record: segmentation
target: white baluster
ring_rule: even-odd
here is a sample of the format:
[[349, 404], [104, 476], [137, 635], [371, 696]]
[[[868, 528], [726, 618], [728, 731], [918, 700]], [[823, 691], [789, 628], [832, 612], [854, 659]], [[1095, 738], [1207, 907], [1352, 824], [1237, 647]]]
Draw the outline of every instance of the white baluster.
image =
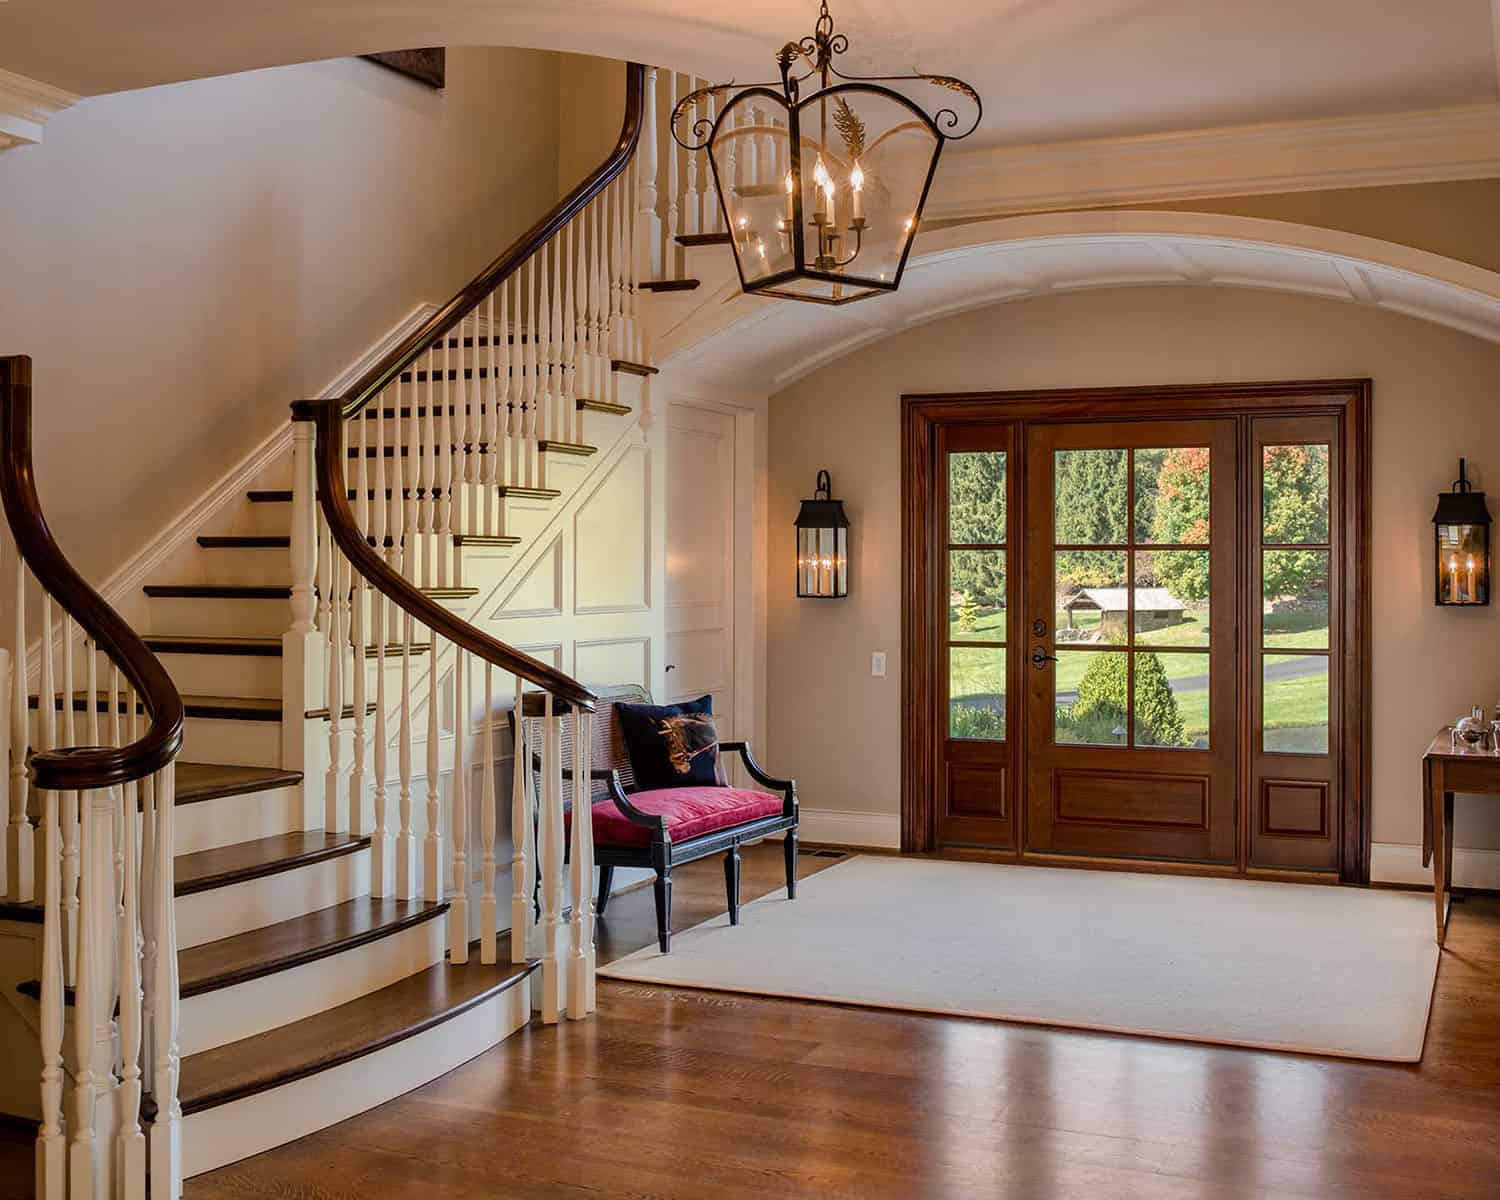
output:
[[484, 965], [497, 962], [497, 942], [498, 906], [495, 888], [497, 863], [495, 850], [497, 819], [497, 800], [495, 783], [493, 665], [486, 660], [484, 671], [484, 717], [481, 725], [483, 742], [481, 797], [481, 831], [482, 887], [480, 903], [480, 960]]
[[453, 496], [455, 477], [453, 457], [454, 444], [452, 414], [455, 390], [449, 336], [442, 338], [442, 385], [439, 392], [438, 441], [435, 452], [436, 486], [438, 490], [435, 509], [436, 517], [433, 540], [437, 559], [436, 587], [449, 587], [450, 538], [454, 513]]
[[346, 638], [342, 597], [347, 576], [343, 558], [330, 536], [328, 540], [333, 595], [330, 606], [330, 617], [326, 642], [327, 666], [326, 696], [328, 713], [328, 762], [325, 773], [324, 806], [324, 828], [326, 833], [342, 833], [349, 829], [347, 808], [341, 803], [342, 765], [341, 755], [342, 749], [341, 726], [343, 703], [343, 663]]
[[588, 293], [588, 216], [586, 208], [576, 216], [569, 228], [575, 232], [574, 285], [575, 305], [574, 309], [573, 352], [574, 369], [572, 395], [571, 440], [583, 443], [583, 399], [593, 394], [589, 380], [590, 371], [587, 309]]
[[593, 269], [591, 283], [591, 309], [594, 324], [595, 384], [591, 394], [594, 399], [605, 401], [613, 399], [611, 384], [609, 331], [609, 255], [607, 229], [608, 223], [608, 188], [593, 201]]
[[595, 862], [594, 839], [591, 816], [592, 808], [592, 744], [595, 713], [584, 712], [581, 736], [582, 758], [580, 776], [584, 781], [584, 810], [590, 818], [582, 821], [582, 854], [577, 869], [584, 880], [584, 924], [585, 986], [583, 1007], [586, 1012], [596, 1011], [596, 938], [597, 916], [594, 897]]
[[175, 764], [169, 763], [156, 774], [156, 831], [153, 904], [157, 942], [154, 965], [153, 1000], [153, 1040], [154, 1062], [152, 1089], [158, 1110], [150, 1133], [151, 1200], [180, 1200], [182, 1177], [181, 1130], [182, 1113], [178, 1095], [180, 1061], [178, 1047], [179, 1001], [174, 894], [174, 822]]
[[[68, 1161], [69, 1193], [72, 1200], [93, 1200], [95, 1189], [96, 1130], [95, 1108], [98, 1095], [107, 1088], [97, 1069], [96, 1046], [98, 993], [104, 989], [97, 973], [99, 891], [104, 881], [100, 875], [99, 846], [102, 832], [96, 812], [96, 792], [86, 791], [78, 794], [80, 813], [79, 844], [80, 866], [77, 936], [75, 948], [75, 1000], [73, 1026], [73, 1107], [68, 1129], [69, 1152]], [[91, 708], [96, 707], [96, 698], [90, 695]]]
[[574, 222], [570, 222], [557, 238], [563, 250], [561, 268], [564, 278], [565, 294], [563, 299], [559, 340], [562, 376], [554, 437], [561, 441], [571, 441], [576, 409], [576, 304], [574, 258], [576, 247], [576, 231]]
[[424, 899], [435, 902], [443, 899], [441, 825], [440, 746], [439, 698], [439, 646], [436, 631], [432, 629], [430, 646], [426, 760], [427, 768], [427, 826], [424, 842], [423, 873]]
[[[142, 1003], [141, 954], [143, 945], [139, 922], [141, 878], [138, 802], [141, 787], [138, 780], [122, 788], [121, 825], [121, 844], [123, 855], [122, 907], [117, 935], [120, 1057], [121, 1061], [120, 1128], [117, 1137], [117, 1166], [121, 1182], [120, 1192], [126, 1200], [139, 1200], [144, 1197], [146, 1177], [146, 1142], [139, 1120], [142, 1091]], [[129, 690], [129, 736], [132, 743], [140, 736], [135, 694]]]
[[[348, 782], [349, 829], [356, 836], [365, 836], [371, 833], [364, 802], [365, 767], [367, 758], [366, 723], [366, 631], [368, 626], [370, 601], [367, 581], [363, 573], [354, 571], [351, 564], [349, 575], [352, 598], [348, 638], [351, 648], [351, 698], [353, 706], [353, 740], [352, 767]], [[368, 538], [372, 527], [367, 421], [361, 412], [353, 422], [358, 426], [358, 456], [356, 519], [361, 536]], [[375, 404], [383, 404], [384, 396], [377, 396]], [[383, 453], [383, 448], [376, 447], [376, 454]]]
[[[650, 277], [656, 279], [667, 277], [669, 257], [665, 256], [662, 241], [664, 234], [662, 221], [657, 214], [658, 194], [658, 153], [659, 145], [657, 129], [657, 67], [647, 67], [645, 71], [643, 127], [637, 151], [643, 162], [635, 204], [642, 215], [640, 226], [642, 241], [639, 254]], [[666, 120], [669, 128], [671, 110], [669, 105]]]
[[[404, 577], [415, 585], [422, 577], [420, 563], [422, 557], [421, 518], [422, 473], [426, 459], [423, 448], [420, 408], [421, 390], [415, 381], [416, 367], [415, 361], [411, 373], [412, 381], [405, 389], [405, 394], [397, 408], [397, 419], [404, 427], [403, 439], [406, 453], [402, 460], [402, 560]], [[400, 416], [403, 403], [406, 408], [406, 416]]]
[[522, 411], [522, 427], [525, 431], [525, 456], [526, 462], [525, 487], [533, 487], [537, 481], [537, 400], [539, 393], [537, 381], [537, 257], [533, 256], [526, 261], [526, 297], [525, 360], [526, 401]]
[[[721, 213], [717, 193], [715, 173], [711, 167], [705, 173], [705, 188], [703, 197], [704, 219], [704, 232], [719, 232], [722, 227]], [[706, 118], [711, 127], [716, 118], [718, 93], [710, 92], [707, 97], [707, 107]], [[706, 151], [692, 151], [695, 155]]]
[[[496, 320], [495, 292], [491, 292], [487, 299], [487, 322], [490, 333], [488, 343], [488, 383], [483, 435], [484, 449], [481, 465], [478, 494], [482, 502], [482, 528], [474, 531], [488, 536], [494, 534], [495, 488], [498, 482], [497, 469], [502, 451], [501, 439], [500, 406], [502, 393], [499, 373], [498, 341], [505, 334]], [[504, 290], [500, 289], [501, 301], [501, 321], [504, 316]]]
[[315, 475], [315, 422], [293, 421], [292, 503], [289, 558], [291, 582], [291, 625], [282, 638], [282, 765], [303, 772], [304, 815], [309, 817], [318, 810], [316, 770], [308, 771], [309, 750], [314, 750], [305, 729], [303, 714], [323, 703], [325, 685], [323, 651], [320, 632], [313, 622], [321, 604], [325, 631], [331, 586], [320, 565], [318, 514]]
[[561, 755], [560, 722], [554, 715], [552, 694], [543, 693], [543, 786], [541, 859], [543, 904], [542, 945], [542, 1010], [544, 1023], [557, 1023], [563, 1009], [562, 982], [558, 952], [558, 942], [562, 921], [563, 825], [561, 795]]
[[759, 166], [759, 134], [753, 131], [759, 126], [762, 114], [758, 106], [749, 106], [746, 110], [748, 120], [747, 127], [750, 131], [742, 140], [744, 148], [741, 158], [742, 163], [741, 167], [744, 185], [749, 188], [755, 188], [761, 181]]
[[[457, 453], [460, 457], [462, 485], [459, 495], [459, 506], [455, 511], [454, 521], [457, 532], [479, 533], [476, 509], [476, 469], [481, 430], [484, 382], [480, 365], [482, 361], [480, 323], [477, 310], [474, 315], [471, 354], [464, 353], [464, 318], [459, 323], [459, 377]], [[461, 585], [461, 559], [455, 546], [452, 550], [455, 585]]]
[[542, 443], [550, 438], [549, 420], [552, 409], [552, 394], [555, 382], [552, 370], [552, 356], [553, 352], [549, 281], [554, 245], [550, 240], [540, 247], [537, 254], [539, 279], [537, 349], [538, 390], [534, 419], [534, 430], [537, 441], [537, 487], [547, 487], [547, 456], [540, 453]]
[[469, 926], [468, 897], [471, 871], [468, 864], [469, 816], [464, 745], [468, 735], [469, 699], [467, 692], [464, 667], [466, 652], [455, 644], [454, 656], [453, 719], [454, 743], [450, 833], [453, 846], [453, 887], [448, 923], [450, 961], [456, 964], [466, 963], [468, 959]]
[[[644, 324], [641, 313], [640, 296], [640, 261], [633, 248], [637, 245], [636, 230], [637, 212], [632, 206], [626, 205], [624, 215], [627, 227], [623, 244], [627, 252], [626, 259], [630, 319], [629, 326], [631, 332], [633, 349], [629, 356], [639, 362], [648, 362], [645, 349]], [[627, 166], [625, 174], [627, 179], [639, 170], [639, 164], [633, 159]]]
[[[25, 564], [18, 551], [15, 559], [14, 633], [10, 658], [8, 769], [9, 818], [6, 837], [7, 885], [8, 899], [17, 902], [32, 902], [36, 895], [35, 844], [36, 836], [28, 814], [28, 788], [26, 761], [29, 744], [28, 687], [26, 666], [27, 646], [25, 619]], [[45, 710], [46, 704], [39, 702], [39, 709]]]
[[591, 784], [585, 768], [587, 731], [584, 713], [574, 704], [573, 709], [574, 736], [573, 743], [573, 762], [568, 766], [571, 773], [572, 820], [571, 825], [572, 905], [567, 1014], [571, 1019], [583, 1019], [587, 1014], [587, 915], [592, 887], [592, 875], [586, 853], [586, 832], [591, 826]]
[[[60, 858], [61, 852], [59, 797], [57, 791], [41, 791], [43, 852], [42, 888], [44, 895], [40, 1008], [41, 1079], [41, 1119], [36, 1148], [37, 1200], [62, 1200], [65, 1194], [67, 1150], [62, 1127], [64, 1004], [63, 947]], [[50, 640], [43, 640], [43, 658], [50, 658]], [[44, 714], [51, 706], [45, 702], [40, 706]], [[44, 690], [41, 698], [47, 699], [51, 692]], [[51, 603], [44, 597], [44, 610]]]
[[492, 325], [499, 346], [492, 345], [495, 373], [495, 438], [491, 448], [490, 473], [486, 483], [487, 504], [494, 515], [493, 524], [486, 527], [486, 533], [503, 533], [504, 506], [496, 491], [496, 487], [510, 480], [507, 470], [511, 452], [511, 353], [509, 329], [509, 305], [510, 283], [507, 279], [498, 289], [499, 301], [498, 325]]
[[154, 1067], [154, 1012], [153, 987], [157, 941], [155, 915], [156, 882], [155, 878], [156, 804], [157, 777], [153, 775], [140, 780], [141, 824], [140, 868], [141, 876], [140, 900], [142, 1005], [142, 1047], [141, 1056], [144, 1088], [151, 1092]]
[[619, 207], [619, 188], [617, 180], [610, 184], [604, 193], [607, 231], [607, 261], [609, 295], [606, 352], [611, 359], [623, 357], [621, 334], [623, 324], [622, 311], [622, 282], [618, 211]]
[[403, 610], [401, 642], [401, 683], [399, 693], [398, 769], [399, 829], [396, 844], [395, 881], [397, 897], [404, 901], [416, 897], [416, 844], [413, 825], [412, 779], [411, 646], [413, 635], [413, 616]]
[[757, 160], [759, 171], [759, 181], [766, 186], [778, 185], [784, 173], [779, 169], [777, 153], [778, 137], [771, 131], [779, 126], [773, 114], [763, 111], [758, 114], [758, 119], [764, 131], [758, 135], [759, 147], [757, 153]]
[[512, 891], [511, 956], [513, 964], [527, 961], [535, 921], [534, 902], [534, 857], [528, 854], [528, 843], [532, 836], [533, 816], [530, 781], [531, 775], [530, 755], [534, 752], [529, 743], [523, 705], [524, 680], [517, 675], [515, 682], [511, 835], [512, 839]]
[[[80, 876], [79, 819], [79, 799], [77, 791], [65, 791], [62, 796], [63, 880], [63, 900], [65, 951], [64, 967], [66, 979], [70, 986], [76, 983], [77, 958], [78, 892]], [[74, 678], [73, 619], [65, 613], [62, 624], [63, 676], [62, 694], [61, 746], [70, 748], [77, 745], [74, 708], [75, 699]]]
[[[434, 531], [436, 527], [436, 506], [435, 489], [437, 485], [436, 455], [438, 446], [436, 419], [437, 392], [436, 377], [438, 366], [435, 352], [430, 346], [426, 356], [427, 363], [425, 409], [422, 420], [421, 501], [420, 521], [421, 531], [421, 580], [423, 588], [434, 586], [436, 579], [433, 560]], [[418, 392], [414, 388], [414, 413], [418, 406]]]
[[[517, 268], [508, 284], [512, 291], [511, 322], [507, 344], [508, 436], [509, 447], [506, 483], [511, 486], [518, 486], [523, 478], [522, 462], [524, 402], [526, 385], [524, 336], [522, 330], [524, 312], [521, 287], [524, 268]], [[504, 528], [505, 506], [501, 504], [501, 532]]]
[[[725, 132], [727, 139], [726, 164], [723, 180], [723, 206], [726, 212], [738, 211], [740, 206], [739, 188], [741, 181], [738, 162], [739, 152], [739, 139], [736, 135], [745, 114], [745, 105], [739, 105], [734, 108], [727, 118]], [[726, 231], [732, 236], [736, 236], [736, 229], [726, 226]]]
[[[699, 151], [685, 151], [686, 183], [683, 205], [683, 233], [687, 235], [698, 235], [702, 227], [698, 184]], [[695, 100], [691, 113], [686, 116], [690, 127], [699, 119], [702, 100]], [[702, 81], [691, 76], [686, 84], [690, 92], [697, 90]], [[669, 143], [669, 151], [675, 156], [677, 149], [675, 141]], [[676, 277], [680, 277], [686, 272], [679, 270]], [[682, 249], [678, 246], [679, 255]]]
[[[675, 142], [669, 138], [666, 142], [666, 175], [665, 198], [666, 211], [663, 265], [666, 278], [681, 278], [684, 273], [680, 254], [681, 246], [676, 239], [684, 232], [679, 204], [679, 187], [678, 148]], [[670, 114], [676, 106], [677, 98], [678, 74], [670, 70], [667, 74], [667, 94], [666, 111]]]

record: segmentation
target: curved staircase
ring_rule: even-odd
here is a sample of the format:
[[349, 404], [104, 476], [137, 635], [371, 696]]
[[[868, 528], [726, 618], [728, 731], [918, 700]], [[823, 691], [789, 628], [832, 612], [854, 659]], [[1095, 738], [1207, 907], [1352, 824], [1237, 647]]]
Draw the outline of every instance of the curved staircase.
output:
[[[0, 1117], [36, 1128], [23, 1147], [43, 1199], [111, 1195], [176, 1200], [184, 1178], [327, 1126], [428, 1081], [503, 1039], [533, 1019], [583, 1018], [594, 1008], [591, 832], [585, 822], [563, 829], [574, 777], [590, 777], [592, 692], [559, 670], [487, 635], [474, 617], [519, 575], [531, 547], [640, 432], [653, 374], [644, 300], [669, 317], [690, 300], [681, 247], [724, 240], [682, 214], [713, 209], [656, 144], [676, 92], [658, 96], [655, 70], [629, 66], [622, 136], [601, 166], [455, 297], [404, 332], [338, 397], [294, 404], [290, 448], [145, 584], [140, 634], [74, 574], [48, 532], [31, 484], [29, 360], [0, 358], [0, 489], [18, 553], [8, 583], [19, 607], [0, 674], [10, 779], [0, 923]], [[537, 744], [513, 744], [507, 712], [521, 702], [544, 718]], [[539, 776], [500, 766], [538, 757]], [[507, 804], [515, 845], [499, 836]]]

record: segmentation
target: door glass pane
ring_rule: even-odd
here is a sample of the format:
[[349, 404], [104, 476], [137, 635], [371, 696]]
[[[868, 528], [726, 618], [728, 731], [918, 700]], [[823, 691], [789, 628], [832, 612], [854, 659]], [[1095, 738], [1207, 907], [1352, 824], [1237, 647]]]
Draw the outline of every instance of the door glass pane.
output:
[[1054, 630], [1056, 643], [1124, 643], [1127, 639], [1126, 551], [1104, 551], [1060, 551], [1055, 553], [1054, 566], [1055, 596]]
[[1263, 542], [1270, 544], [1326, 544], [1329, 540], [1329, 445], [1312, 443], [1263, 446], [1262, 482]]
[[949, 455], [949, 541], [953, 544], [1002, 544], [1006, 542], [1006, 455], [1004, 451], [957, 452]]
[[1134, 654], [1135, 676], [1133, 702], [1134, 739], [1137, 746], [1176, 748], [1208, 748], [1209, 741], [1209, 655], [1205, 653], [1147, 653]]
[[950, 551], [949, 586], [949, 619], [950, 639], [960, 641], [1004, 641], [1006, 637], [1006, 552], [1002, 550], [988, 551]]
[[1055, 510], [1055, 542], [1060, 545], [1077, 544], [1123, 545], [1126, 541], [1128, 496], [1127, 477], [1127, 451], [1107, 449], [1103, 450], [1060, 450], [1054, 452]]
[[1173, 550], [1169, 551], [1139, 551], [1134, 554], [1134, 620], [1135, 640], [1139, 645], [1205, 646], [1209, 645], [1209, 584], [1210, 556], [1207, 550]]
[[1156, 449], [1138, 449], [1134, 451], [1135, 499], [1134, 529], [1136, 541], [1142, 543], [1206, 545], [1209, 541], [1210, 501], [1209, 480], [1210, 450], [1206, 447], [1173, 447]]
[[1060, 744], [1125, 745], [1127, 741], [1128, 655], [1124, 652], [1060, 651], [1054, 667], [1055, 741]]
[[949, 681], [950, 737], [957, 739], [986, 740], [1003, 740], [1005, 735], [1006, 709], [1006, 651], [1004, 647], [968, 647], [950, 646]]
[[1267, 648], [1329, 649], [1329, 598], [1330, 552], [1325, 550], [1264, 550], [1262, 564], [1262, 596], [1264, 643]]
[[1329, 658], [1322, 655], [1266, 654], [1263, 659], [1263, 751], [1271, 753], [1327, 754], [1329, 744]]

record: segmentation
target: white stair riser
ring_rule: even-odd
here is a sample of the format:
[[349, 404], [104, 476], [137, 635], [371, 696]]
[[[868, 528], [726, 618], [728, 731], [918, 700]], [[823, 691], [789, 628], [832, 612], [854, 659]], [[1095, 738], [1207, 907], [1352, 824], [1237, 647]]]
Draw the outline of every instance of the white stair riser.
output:
[[175, 848], [181, 855], [292, 832], [301, 828], [302, 802], [300, 787], [292, 786], [242, 795], [236, 795], [178, 805], [175, 811]]
[[181, 1000], [181, 1054], [192, 1054], [293, 1022], [383, 988], [442, 961], [446, 947], [446, 917], [439, 916], [407, 929], [303, 965]]
[[[239, 547], [200, 548], [193, 560], [193, 582], [210, 584], [273, 585], [286, 583], [290, 573], [289, 548]], [[287, 527], [272, 532], [283, 534], [288, 533]]]
[[192, 1176], [267, 1150], [361, 1113], [435, 1079], [502, 1041], [529, 1022], [531, 1007], [529, 978], [426, 1031], [366, 1056], [242, 1099], [186, 1116], [183, 1123], [184, 1175]]
[[235, 720], [189, 717], [185, 724], [182, 758], [188, 761], [235, 765], [275, 767], [281, 765], [281, 722]]
[[186, 948], [290, 919], [364, 895], [370, 890], [369, 849], [358, 851], [242, 882], [178, 897], [175, 902], [179, 945]]
[[276, 698], [282, 694], [282, 660], [280, 656], [259, 656], [201, 653], [160, 653], [159, 657], [179, 690], [188, 694]]
[[[252, 502], [246, 501], [221, 532], [250, 535], [259, 534], [287, 534], [290, 528], [291, 506], [290, 501]], [[289, 563], [289, 549], [282, 552], [285, 562]]]
[[151, 632], [168, 635], [251, 636], [280, 636], [289, 628], [291, 621], [289, 599], [266, 599], [177, 597], [153, 597], [148, 600]]

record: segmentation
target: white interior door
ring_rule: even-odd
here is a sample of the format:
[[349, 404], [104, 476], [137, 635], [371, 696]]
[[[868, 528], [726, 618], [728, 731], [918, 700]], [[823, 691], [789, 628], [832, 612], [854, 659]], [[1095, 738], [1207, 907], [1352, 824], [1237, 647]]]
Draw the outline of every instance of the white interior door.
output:
[[732, 415], [672, 401], [667, 416], [666, 664], [666, 703], [676, 703], [710, 693], [721, 739], [729, 740], [737, 736], [735, 705], [735, 520], [735, 419]]

